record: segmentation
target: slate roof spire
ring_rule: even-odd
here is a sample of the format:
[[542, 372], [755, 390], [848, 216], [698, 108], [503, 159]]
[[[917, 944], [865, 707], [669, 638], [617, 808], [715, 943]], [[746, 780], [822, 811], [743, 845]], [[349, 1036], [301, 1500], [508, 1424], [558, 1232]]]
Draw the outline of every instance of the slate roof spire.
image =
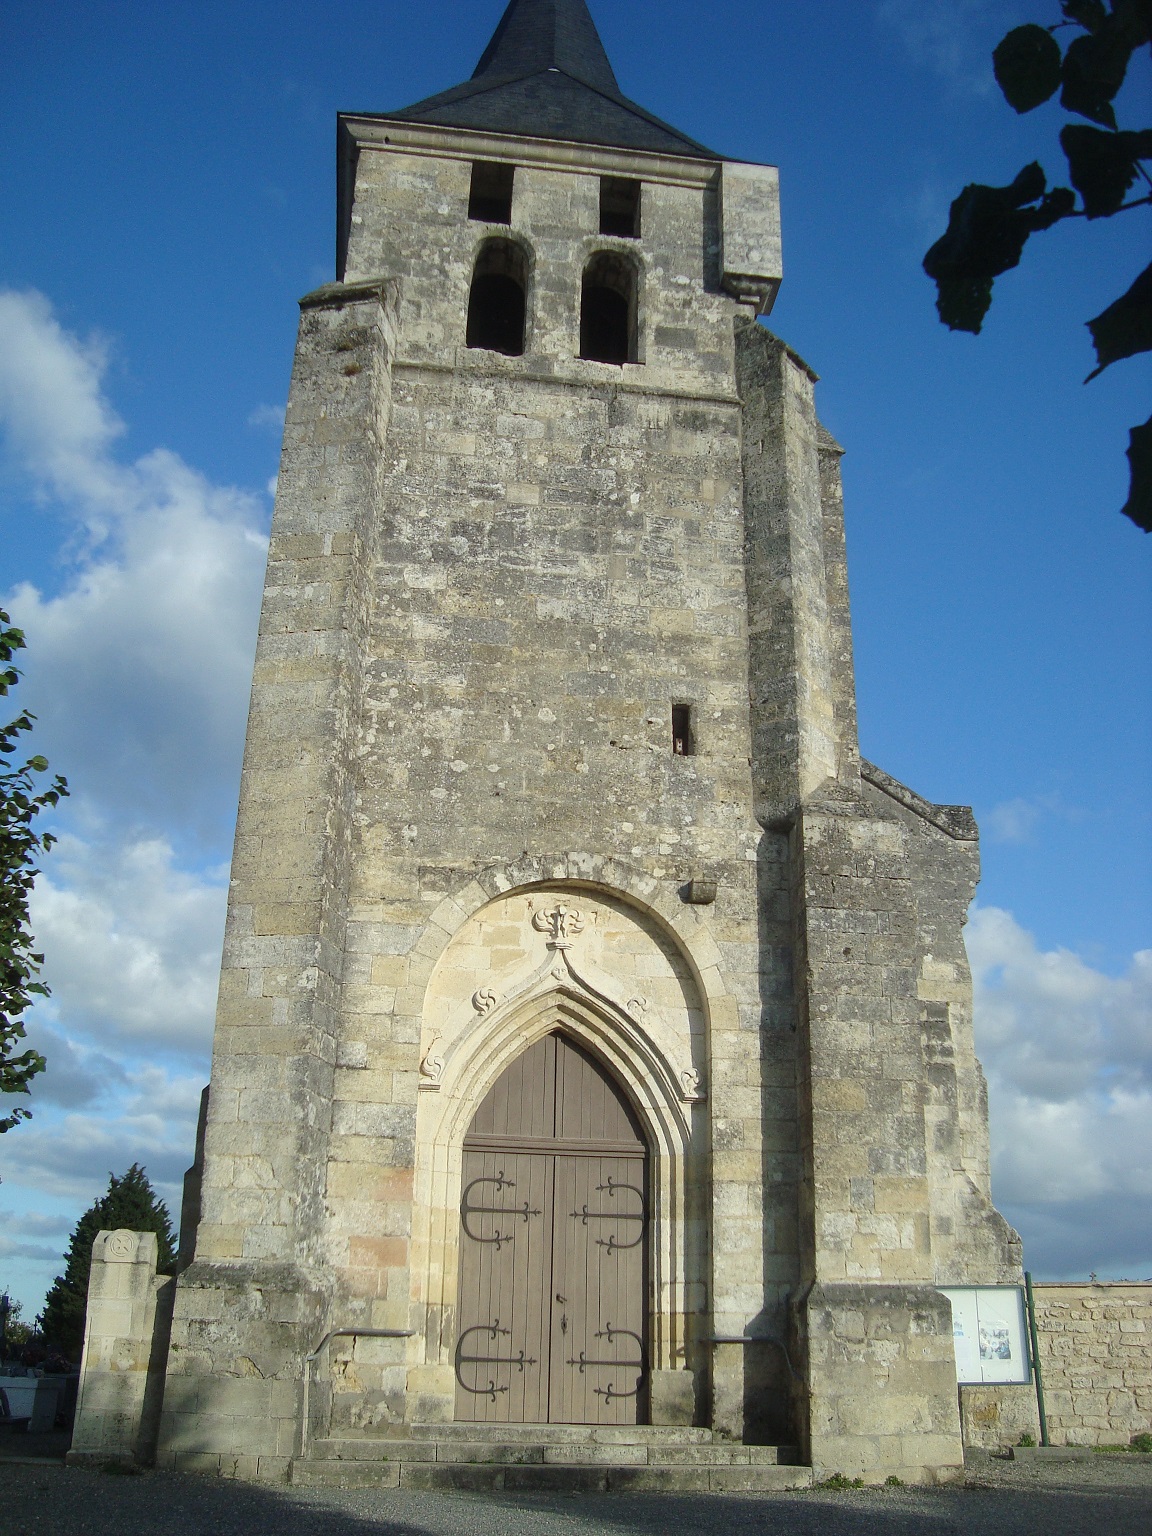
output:
[[622, 94], [585, 0], [510, 0], [503, 15], [470, 80], [401, 110], [370, 116], [524, 136], [598, 144], [716, 160], [720, 157], [641, 108]]
[[517, 77], [554, 68], [599, 90], [619, 96], [619, 86], [585, 0], [511, 0], [472, 77]]

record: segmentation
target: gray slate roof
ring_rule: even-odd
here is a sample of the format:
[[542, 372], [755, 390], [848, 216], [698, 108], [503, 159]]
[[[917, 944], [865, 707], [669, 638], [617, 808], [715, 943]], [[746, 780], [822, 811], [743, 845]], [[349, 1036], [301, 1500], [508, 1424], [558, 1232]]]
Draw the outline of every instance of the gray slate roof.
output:
[[585, 0], [511, 0], [470, 81], [397, 111], [366, 116], [641, 150], [719, 160], [719, 156], [671, 127], [622, 95]]

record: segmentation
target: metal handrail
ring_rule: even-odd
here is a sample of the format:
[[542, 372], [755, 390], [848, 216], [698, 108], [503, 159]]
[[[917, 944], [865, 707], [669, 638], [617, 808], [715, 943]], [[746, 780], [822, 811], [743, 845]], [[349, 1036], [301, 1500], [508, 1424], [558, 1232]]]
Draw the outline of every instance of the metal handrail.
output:
[[303, 1459], [307, 1453], [310, 1420], [309, 1416], [311, 1373], [311, 1366], [335, 1337], [359, 1337], [403, 1339], [415, 1336], [413, 1330], [362, 1328], [336, 1328], [328, 1331], [311, 1352], [304, 1357], [303, 1402], [299, 1458]]
[[741, 1335], [711, 1335], [708, 1342], [715, 1344], [730, 1343], [738, 1343], [742, 1344], [761, 1343], [773, 1345], [781, 1351], [791, 1378], [799, 1385], [803, 1384], [794, 1367], [787, 1346], [778, 1338], [767, 1334], [751, 1335], [743, 1334]]

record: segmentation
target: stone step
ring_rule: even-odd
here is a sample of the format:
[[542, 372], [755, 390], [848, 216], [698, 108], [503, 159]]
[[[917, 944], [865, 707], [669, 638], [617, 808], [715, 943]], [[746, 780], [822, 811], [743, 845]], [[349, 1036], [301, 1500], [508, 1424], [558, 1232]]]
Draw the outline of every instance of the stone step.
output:
[[444, 1490], [495, 1492], [757, 1492], [782, 1491], [812, 1486], [811, 1468], [783, 1465], [575, 1465], [571, 1463], [527, 1463], [500, 1465], [489, 1462], [296, 1460], [291, 1467], [290, 1480], [294, 1486], [317, 1488], [375, 1488], [398, 1487], [421, 1491]]
[[700, 1442], [684, 1445], [659, 1440], [534, 1442], [527, 1440], [453, 1438], [448, 1440], [378, 1439], [321, 1439], [311, 1445], [309, 1461], [363, 1463], [450, 1463], [506, 1465], [533, 1464], [620, 1466], [750, 1466], [794, 1465], [799, 1457], [794, 1447], [736, 1445], [729, 1442]]
[[487, 1439], [505, 1442], [525, 1440], [535, 1443], [566, 1444], [588, 1443], [693, 1445], [713, 1442], [713, 1432], [709, 1428], [685, 1426], [620, 1425], [515, 1424], [457, 1422], [448, 1424], [416, 1424], [404, 1426], [404, 1432], [409, 1438], [448, 1441], [455, 1439], [474, 1441]]

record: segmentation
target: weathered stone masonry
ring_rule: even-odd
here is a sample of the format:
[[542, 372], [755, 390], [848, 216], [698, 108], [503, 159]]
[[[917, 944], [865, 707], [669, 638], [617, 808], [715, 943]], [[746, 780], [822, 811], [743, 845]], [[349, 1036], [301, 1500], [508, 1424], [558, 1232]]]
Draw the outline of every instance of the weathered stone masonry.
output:
[[[949, 1307], [936, 1286], [1018, 1280], [1019, 1243], [990, 1205], [984, 1084], [972, 1049], [970, 980], [960, 932], [979, 869], [970, 812], [928, 804], [858, 755], [838, 448], [817, 420], [811, 370], [756, 320], [781, 278], [775, 171], [721, 160], [623, 101], [581, 6], [514, 0], [494, 49], [559, 15], [585, 54], [548, 53], [535, 115], [510, 125], [467, 118], [468, 102], [518, 102], [521, 78], [481, 64], [476, 93], [381, 118], [342, 118], [341, 280], [303, 299], [253, 686], [193, 1258], [178, 1280], [159, 1455], [164, 1464], [276, 1479], [323, 1433], [382, 1439], [453, 1418], [462, 1141], [473, 1113], [508, 1062], [547, 1030], [561, 1028], [612, 1072], [642, 1124], [651, 1163], [646, 1411], [654, 1425], [705, 1425], [730, 1441], [793, 1442], [816, 1469], [924, 1480], [954, 1477], [962, 1461]], [[516, 243], [527, 275], [522, 356], [464, 345], [476, 255], [495, 237]], [[616, 365], [580, 357], [581, 274], [594, 253], [611, 252], [635, 275], [635, 361]], [[515, 167], [507, 225], [468, 218], [473, 164]], [[641, 184], [640, 237], [598, 234], [603, 177]], [[578, 906], [583, 930], [570, 949], [549, 950], [548, 911]], [[333, 1328], [402, 1333], [335, 1343], [313, 1363], [306, 1359]], [[691, 709], [694, 753], [673, 752], [673, 709]], [[566, 118], [590, 73], [597, 105]]]
[[1085, 1445], [1127, 1443], [1133, 1435], [1152, 1432], [1152, 1284], [1118, 1283], [1049, 1283], [1034, 1286], [1049, 1434], [1053, 1444]]

